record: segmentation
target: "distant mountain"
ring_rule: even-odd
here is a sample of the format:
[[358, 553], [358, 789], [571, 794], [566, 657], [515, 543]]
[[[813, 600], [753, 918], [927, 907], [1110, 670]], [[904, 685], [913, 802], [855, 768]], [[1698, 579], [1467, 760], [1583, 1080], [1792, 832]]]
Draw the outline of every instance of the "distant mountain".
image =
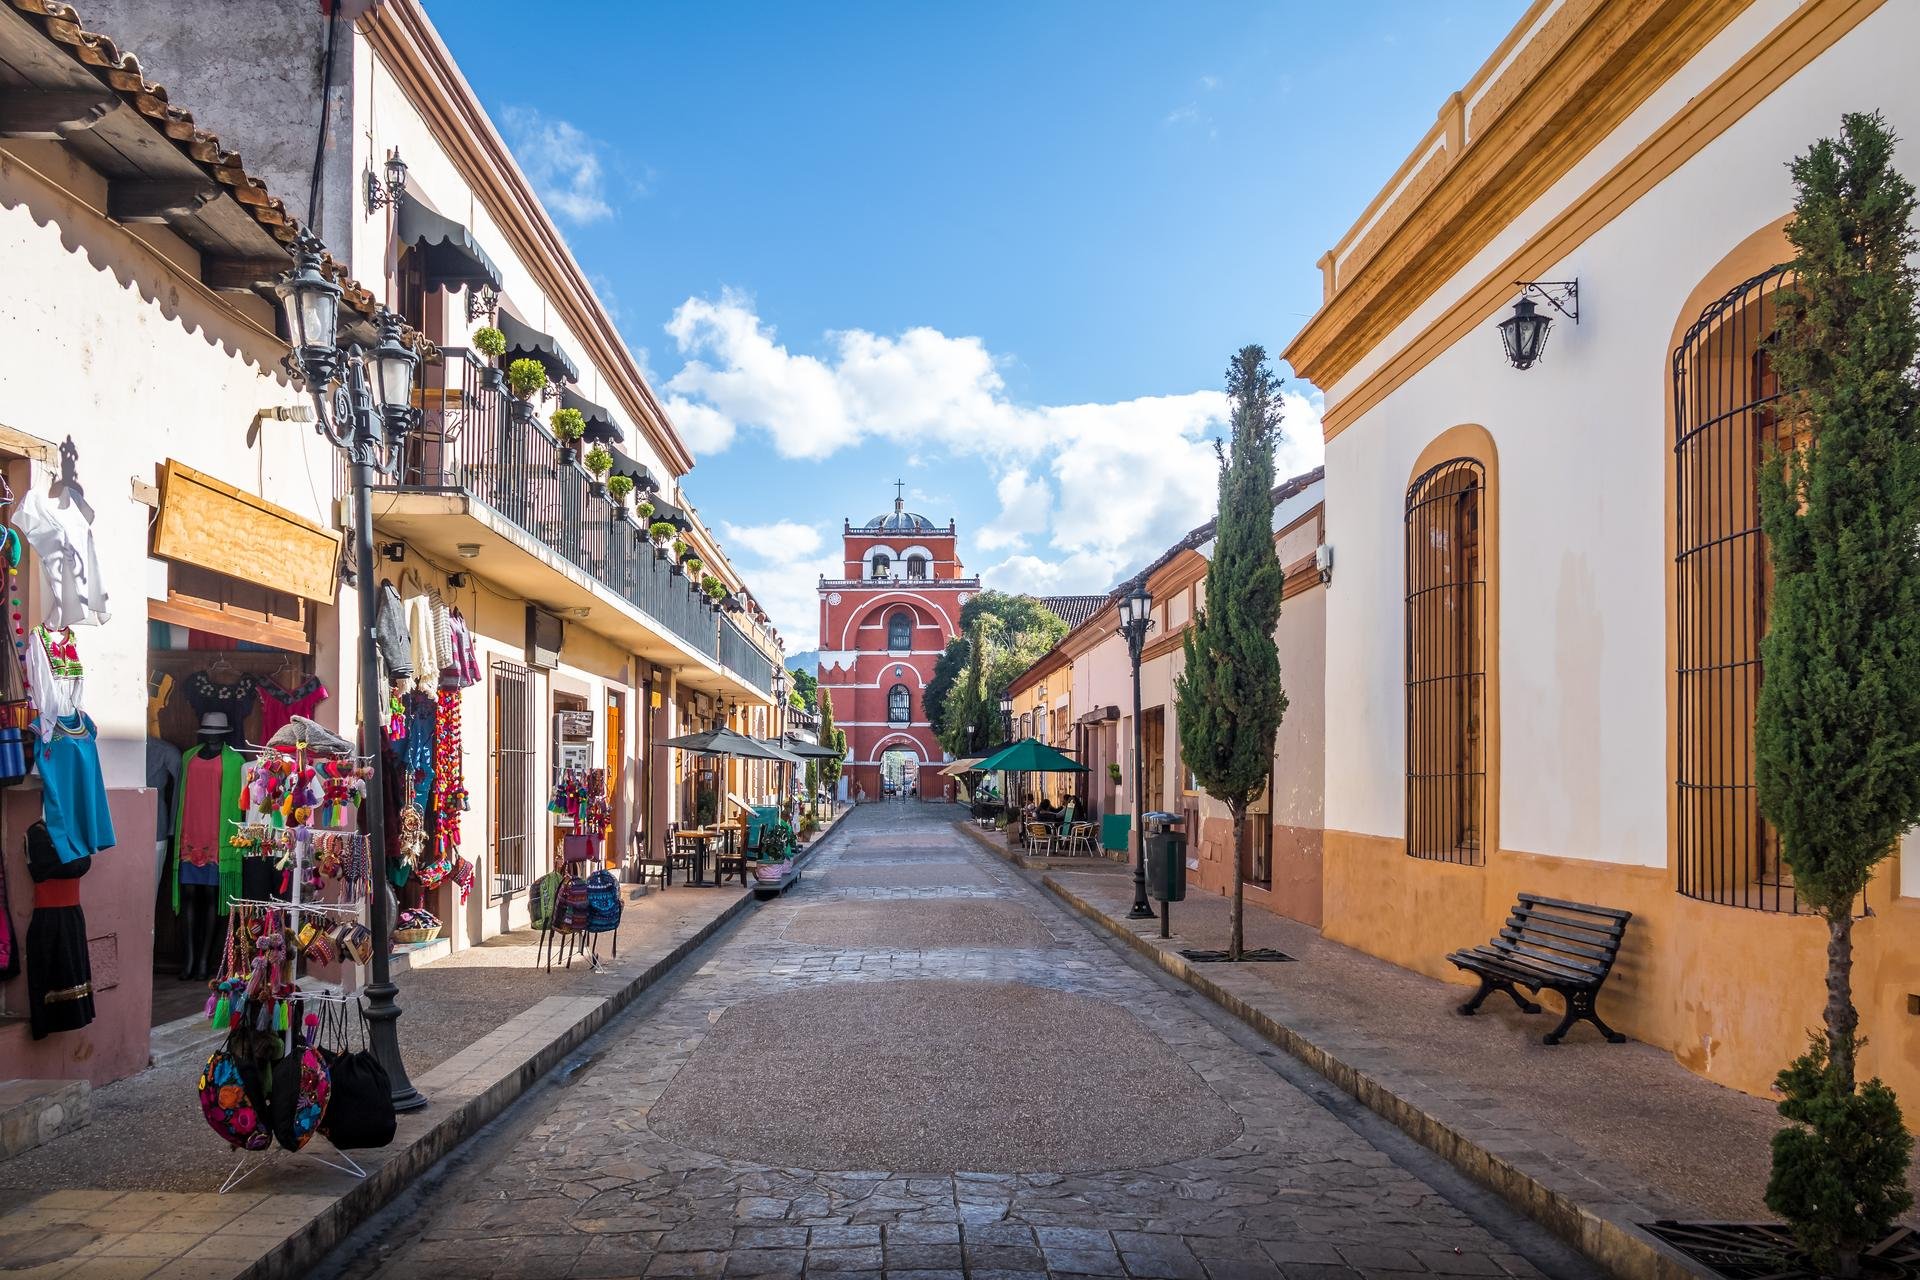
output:
[[788, 670], [804, 670], [811, 674], [817, 674], [819, 655], [818, 649], [787, 655], [785, 662]]

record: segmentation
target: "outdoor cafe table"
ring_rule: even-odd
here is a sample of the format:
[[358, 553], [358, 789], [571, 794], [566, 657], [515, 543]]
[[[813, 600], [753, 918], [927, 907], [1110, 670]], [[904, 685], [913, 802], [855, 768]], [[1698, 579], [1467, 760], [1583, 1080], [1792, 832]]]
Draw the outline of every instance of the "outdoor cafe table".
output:
[[707, 881], [705, 872], [710, 842], [715, 839], [722, 839], [725, 855], [731, 855], [735, 836], [739, 831], [739, 826], [732, 824], [718, 824], [705, 828], [683, 828], [678, 833], [678, 838], [693, 841], [697, 850], [692, 879], [687, 882], [691, 887], [712, 887], [719, 884], [717, 870], [715, 880]]

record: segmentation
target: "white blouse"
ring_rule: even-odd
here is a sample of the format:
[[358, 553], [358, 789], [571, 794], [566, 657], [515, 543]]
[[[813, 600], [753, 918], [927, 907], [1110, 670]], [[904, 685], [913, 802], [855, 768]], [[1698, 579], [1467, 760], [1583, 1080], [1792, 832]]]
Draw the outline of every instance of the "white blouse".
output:
[[41, 568], [48, 602], [44, 625], [55, 630], [77, 625], [97, 625], [108, 620], [107, 595], [100, 573], [92, 528], [76, 507], [61, 508], [50, 503], [37, 488], [21, 499], [12, 523], [33, 550]]

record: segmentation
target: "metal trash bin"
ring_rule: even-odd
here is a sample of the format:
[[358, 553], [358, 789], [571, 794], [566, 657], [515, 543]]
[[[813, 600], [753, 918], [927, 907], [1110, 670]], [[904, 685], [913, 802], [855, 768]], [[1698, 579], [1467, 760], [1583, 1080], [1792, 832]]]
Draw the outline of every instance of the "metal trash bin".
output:
[[1145, 838], [1145, 857], [1148, 894], [1161, 902], [1183, 901], [1186, 893], [1186, 863], [1187, 835], [1179, 828], [1185, 826], [1182, 815], [1161, 811], [1150, 811], [1143, 815]]

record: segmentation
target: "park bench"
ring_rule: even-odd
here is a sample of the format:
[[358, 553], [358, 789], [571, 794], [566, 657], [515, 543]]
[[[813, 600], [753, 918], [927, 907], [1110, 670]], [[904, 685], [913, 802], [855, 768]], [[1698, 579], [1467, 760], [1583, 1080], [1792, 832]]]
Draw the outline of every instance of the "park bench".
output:
[[1458, 1011], [1470, 1017], [1491, 993], [1504, 990], [1525, 1013], [1541, 1013], [1541, 1006], [1523, 996], [1519, 989], [1556, 991], [1565, 999], [1566, 1011], [1559, 1025], [1542, 1038], [1547, 1045], [1557, 1045], [1576, 1021], [1590, 1021], [1610, 1043], [1621, 1043], [1627, 1038], [1603, 1023], [1595, 1009], [1595, 1000], [1614, 963], [1631, 912], [1522, 893], [1498, 934], [1487, 945], [1457, 950], [1446, 957], [1453, 965], [1480, 978], [1480, 988]]

